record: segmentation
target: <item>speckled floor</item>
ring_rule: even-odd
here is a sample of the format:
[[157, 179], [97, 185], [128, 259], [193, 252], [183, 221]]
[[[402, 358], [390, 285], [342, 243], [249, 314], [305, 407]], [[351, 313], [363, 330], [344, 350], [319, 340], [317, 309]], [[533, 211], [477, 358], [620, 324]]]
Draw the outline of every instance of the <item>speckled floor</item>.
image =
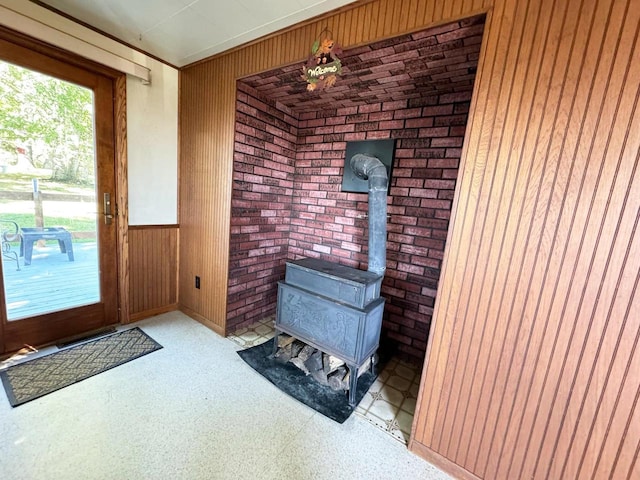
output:
[[[409, 479], [443, 480], [451, 477], [408, 451], [406, 447], [358, 415], [353, 415], [341, 426], [285, 395], [244, 363], [235, 352], [241, 348], [178, 311], [135, 323], [165, 348], [18, 407], [11, 409], [2, 388], [0, 392], [0, 470], [3, 478], [72, 479], [242, 479], [263, 480], [404, 478]], [[394, 370], [399, 375], [391, 375], [379, 385], [394, 388], [391, 379], [400, 375], [397, 365]]]
[[[395, 359], [391, 359], [380, 372], [378, 377], [356, 409], [355, 413], [405, 445], [408, 442], [418, 393], [420, 378], [420, 372], [414, 365]], [[274, 333], [274, 317], [268, 317], [248, 327], [240, 328], [227, 338], [243, 348], [247, 348], [264, 342], [271, 339]]]

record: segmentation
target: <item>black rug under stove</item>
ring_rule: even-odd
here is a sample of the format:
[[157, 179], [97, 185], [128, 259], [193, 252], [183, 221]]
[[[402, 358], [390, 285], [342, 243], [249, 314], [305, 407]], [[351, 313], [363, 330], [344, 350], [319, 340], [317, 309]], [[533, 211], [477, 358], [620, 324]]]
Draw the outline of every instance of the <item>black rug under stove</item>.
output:
[[[301, 370], [290, 363], [284, 363], [270, 357], [273, 346], [273, 340], [238, 352], [241, 358], [259, 373], [285, 393], [338, 423], [343, 423], [351, 414], [355, 408], [349, 405], [347, 393], [342, 391], [336, 391], [315, 381], [311, 375], [307, 376]], [[356, 393], [356, 405], [360, 402], [376, 378], [377, 376], [368, 371], [359, 378]]]

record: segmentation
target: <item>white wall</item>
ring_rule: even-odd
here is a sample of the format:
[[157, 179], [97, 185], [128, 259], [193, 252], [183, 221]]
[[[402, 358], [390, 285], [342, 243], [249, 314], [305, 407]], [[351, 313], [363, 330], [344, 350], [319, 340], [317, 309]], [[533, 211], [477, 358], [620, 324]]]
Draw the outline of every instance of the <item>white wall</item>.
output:
[[129, 202], [129, 225], [177, 224], [177, 171], [178, 71], [165, 65], [159, 65], [151, 71], [152, 79], [151, 87], [143, 85], [141, 81], [131, 77], [127, 77], [127, 114]]
[[[0, 6], [20, 15], [33, 25], [47, 25], [75, 37], [84, 50], [89, 44], [150, 69], [151, 73], [151, 85], [145, 85], [135, 77], [127, 76], [127, 133], [128, 139], [129, 225], [177, 224], [178, 172], [177, 159], [178, 115], [178, 74], [177, 70], [43, 8], [24, 0], [0, 0]], [[19, 29], [16, 25], [7, 26]], [[55, 43], [54, 36], [50, 42]]]

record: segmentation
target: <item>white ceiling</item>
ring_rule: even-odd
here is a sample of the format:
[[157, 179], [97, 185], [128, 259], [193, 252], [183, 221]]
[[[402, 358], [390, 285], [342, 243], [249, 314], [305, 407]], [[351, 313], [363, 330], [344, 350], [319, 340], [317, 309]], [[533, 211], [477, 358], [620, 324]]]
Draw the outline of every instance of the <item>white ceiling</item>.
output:
[[48, 5], [176, 66], [180, 67], [221, 52], [355, 1], [351, 0], [39, 0], [44, 4]]

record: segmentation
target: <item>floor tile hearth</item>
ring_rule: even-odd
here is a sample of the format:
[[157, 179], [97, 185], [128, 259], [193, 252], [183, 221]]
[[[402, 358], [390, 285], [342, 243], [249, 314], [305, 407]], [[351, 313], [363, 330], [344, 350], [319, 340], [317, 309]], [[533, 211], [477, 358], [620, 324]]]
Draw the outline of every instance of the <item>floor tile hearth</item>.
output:
[[[416, 366], [392, 357], [379, 373], [378, 377], [355, 410], [356, 414], [385, 432], [400, 442], [406, 444], [409, 439], [418, 392], [420, 379], [420, 369]], [[243, 348], [248, 348], [265, 342], [274, 337], [274, 317], [270, 316], [247, 327], [240, 327], [226, 338]]]

